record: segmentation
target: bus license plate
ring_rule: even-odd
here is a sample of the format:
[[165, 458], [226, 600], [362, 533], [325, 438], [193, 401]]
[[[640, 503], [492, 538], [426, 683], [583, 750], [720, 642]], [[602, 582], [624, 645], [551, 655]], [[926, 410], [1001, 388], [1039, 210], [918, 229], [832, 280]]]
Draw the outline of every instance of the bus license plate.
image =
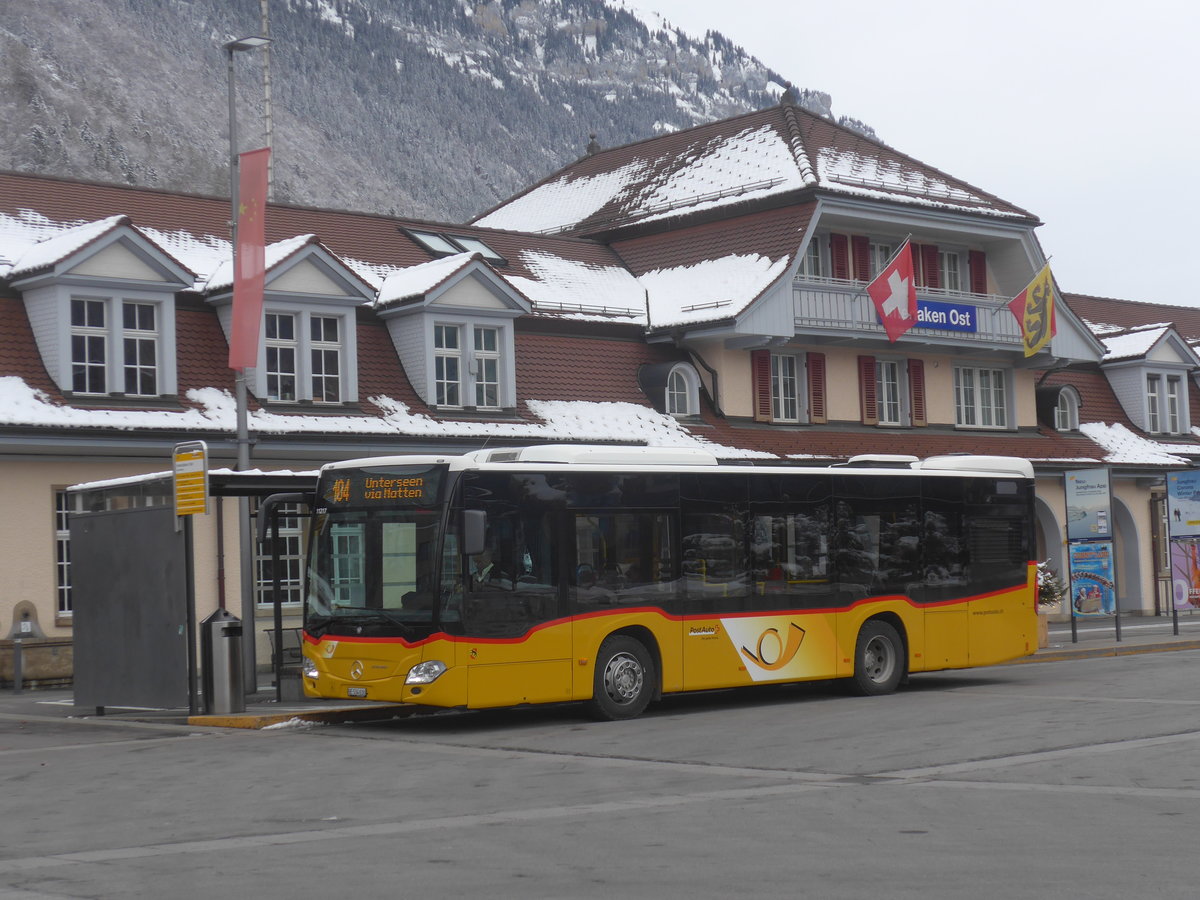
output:
[[347, 687], [347, 693], [348, 697], [355, 698], [367, 698], [367, 687], [355, 686], [353, 687]]

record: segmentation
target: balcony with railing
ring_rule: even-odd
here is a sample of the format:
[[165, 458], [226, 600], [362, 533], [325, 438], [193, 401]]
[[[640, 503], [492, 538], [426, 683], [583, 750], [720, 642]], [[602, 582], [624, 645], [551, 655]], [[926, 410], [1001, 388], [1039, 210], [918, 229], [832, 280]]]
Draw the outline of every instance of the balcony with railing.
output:
[[[1023, 353], [1020, 328], [1007, 306], [1010, 297], [953, 290], [918, 287], [919, 318], [916, 325], [899, 339], [901, 343], [909, 341], [950, 346], [964, 346]], [[846, 339], [886, 339], [886, 333], [878, 318], [875, 307], [866, 291], [867, 282], [802, 275], [793, 280], [793, 297], [796, 335]]]

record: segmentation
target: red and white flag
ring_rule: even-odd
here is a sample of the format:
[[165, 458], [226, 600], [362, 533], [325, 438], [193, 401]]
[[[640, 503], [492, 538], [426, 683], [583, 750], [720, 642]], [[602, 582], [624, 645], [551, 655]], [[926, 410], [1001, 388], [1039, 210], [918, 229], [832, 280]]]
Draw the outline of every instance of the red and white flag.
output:
[[867, 287], [867, 291], [873, 302], [890, 341], [894, 342], [917, 323], [918, 309], [913, 263], [910, 242], [906, 239], [899, 249]]
[[256, 367], [257, 361], [265, 276], [265, 210], [267, 195], [269, 147], [239, 154], [239, 204], [237, 214], [236, 262], [234, 276], [233, 305], [228, 367], [239, 370]]

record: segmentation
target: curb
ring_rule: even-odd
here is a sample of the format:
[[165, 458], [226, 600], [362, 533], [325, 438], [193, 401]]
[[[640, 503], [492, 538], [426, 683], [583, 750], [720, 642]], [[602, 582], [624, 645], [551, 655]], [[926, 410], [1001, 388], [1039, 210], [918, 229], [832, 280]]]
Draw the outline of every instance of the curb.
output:
[[379, 720], [406, 717], [413, 714], [417, 707], [409, 704], [374, 704], [365, 706], [305, 709], [299, 708], [260, 713], [237, 713], [189, 716], [186, 724], [195, 726], [249, 729], [260, 729], [291, 723], [333, 723]]
[[1031, 656], [1012, 661], [1010, 664], [1025, 664], [1041, 662], [1050, 662], [1089, 658], [1113, 657], [1171, 651], [1200, 649], [1200, 640], [1184, 640], [1166, 643], [1119, 645], [1091, 649], [1083, 648], [1077, 649], [1041, 650]]

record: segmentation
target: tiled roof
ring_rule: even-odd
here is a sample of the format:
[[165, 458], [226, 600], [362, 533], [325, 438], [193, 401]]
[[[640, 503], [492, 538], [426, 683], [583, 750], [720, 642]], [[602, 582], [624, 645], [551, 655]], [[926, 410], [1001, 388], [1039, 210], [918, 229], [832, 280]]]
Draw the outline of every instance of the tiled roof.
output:
[[[646, 288], [650, 306], [649, 321], [651, 329], [736, 316], [790, 268], [817, 204], [804, 203], [616, 242], [612, 246]], [[729, 273], [725, 280], [715, 277], [719, 269]]]
[[814, 188], [840, 194], [1017, 219], [1036, 221], [1030, 213], [872, 140], [797, 107], [782, 105], [596, 153], [581, 159], [479, 217], [476, 224], [549, 233], [569, 231], [580, 234], [599, 234], [623, 227], [720, 210]]
[[1177, 306], [1067, 293], [1063, 297], [1074, 313], [1086, 322], [1102, 337], [1105, 330], [1132, 330], [1150, 323], [1172, 323], [1185, 339], [1192, 341], [1200, 340], [1200, 307], [1188, 306]]
[[[229, 199], [0, 172], [0, 274], [34, 245], [34, 241], [55, 237], [68, 228], [126, 215], [134, 226], [204, 281], [229, 257]], [[619, 270], [630, 283], [636, 285], [611, 250], [596, 241], [505, 232], [468, 226], [455, 226], [363, 213], [269, 204], [265, 217], [265, 238], [269, 245], [312, 235], [375, 288], [390, 271], [431, 261], [432, 255], [401, 230], [407, 227], [478, 237], [502, 255], [509, 264], [498, 268], [502, 275], [541, 284], [546, 269], [539, 262], [546, 254], [591, 270]], [[555, 290], [553, 279], [543, 287], [542, 297]]]

